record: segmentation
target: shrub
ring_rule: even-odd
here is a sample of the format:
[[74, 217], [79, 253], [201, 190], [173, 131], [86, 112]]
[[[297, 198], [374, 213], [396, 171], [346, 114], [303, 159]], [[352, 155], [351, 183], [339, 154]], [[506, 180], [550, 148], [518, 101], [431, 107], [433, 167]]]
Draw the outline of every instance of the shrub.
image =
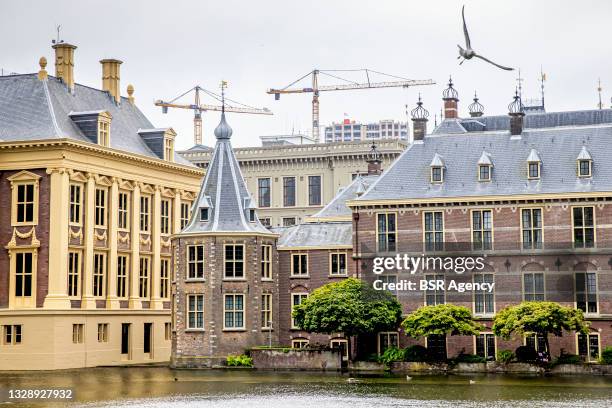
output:
[[400, 361], [404, 360], [404, 350], [394, 347], [390, 347], [385, 350], [383, 354], [379, 358], [379, 362], [384, 363], [382, 364], [388, 365], [395, 361]]
[[253, 362], [252, 358], [244, 354], [240, 355], [228, 355], [226, 359], [226, 362], [227, 366], [242, 367], [251, 367], [253, 366]]
[[537, 351], [533, 348], [528, 346], [519, 346], [515, 351], [516, 359], [520, 362], [533, 362], [537, 361], [538, 357], [538, 355]]
[[510, 350], [499, 350], [497, 354], [497, 360], [502, 363], [505, 364], [512, 362], [515, 358], [516, 357], [514, 353]]
[[608, 346], [602, 350], [601, 357], [601, 363], [606, 364], [612, 364], [612, 346]]
[[454, 363], [484, 363], [486, 362], [486, 358], [477, 355], [460, 353], [453, 360]]
[[555, 364], [578, 364], [582, 362], [582, 361], [579, 355], [570, 354], [562, 352], [556, 360], [555, 359]]
[[418, 345], [408, 346], [404, 351], [404, 361], [413, 362], [425, 362], [431, 360], [428, 350], [424, 346]]

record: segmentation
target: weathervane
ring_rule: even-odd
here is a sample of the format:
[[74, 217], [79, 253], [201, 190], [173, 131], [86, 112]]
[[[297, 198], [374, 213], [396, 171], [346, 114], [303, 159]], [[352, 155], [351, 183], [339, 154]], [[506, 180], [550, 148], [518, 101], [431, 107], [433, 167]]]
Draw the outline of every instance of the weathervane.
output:
[[52, 39], [52, 44], [59, 44], [65, 42], [62, 40], [60, 40], [60, 35], [61, 25], [58, 25], [56, 28], [57, 35], [56, 39]]
[[222, 101], [222, 111], [224, 114], [225, 110], [225, 101], [224, 92], [228, 85], [228, 82], [224, 80], [222, 80], [220, 84], [221, 93]]
[[458, 59], [465, 58], [460, 62], [460, 66], [466, 60], [476, 57], [481, 59], [495, 66], [504, 70], [512, 70], [515, 68], [506, 67], [498, 64], [482, 56], [477, 54], [471, 47], [471, 43], [465, 20], [464, 10], [465, 6], [462, 7], [463, 28], [466, 48], [465, 49], [458, 45], [459, 51], [459, 55]]

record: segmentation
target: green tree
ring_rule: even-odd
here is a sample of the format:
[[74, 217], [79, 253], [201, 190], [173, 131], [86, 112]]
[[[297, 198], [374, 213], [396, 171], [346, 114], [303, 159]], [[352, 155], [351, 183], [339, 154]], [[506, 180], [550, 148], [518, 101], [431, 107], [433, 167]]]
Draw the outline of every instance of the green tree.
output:
[[584, 320], [583, 312], [580, 310], [562, 306], [555, 302], [530, 301], [507, 307], [501, 310], [495, 317], [492, 329], [495, 335], [507, 340], [516, 334], [521, 335], [532, 333], [543, 336], [545, 340], [546, 353], [550, 358], [549, 335], [562, 336], [563, 331], [574, 331], [587, 334], [589, 330], [589, 323]]
[[401, 320], [402, 307], [395, 297], [387, 291], [376, 290], [369, 284], [359, 279], [353, 278], [348, 278], [341, 281], [327, 284], [313, 291], [307, 299], [303, 300], [301, 304], [294, 307], [293, 316], [298, 327], [309, 332], [322, 333], [328, 334], [342, 332], [348, 338], [350, 351], [350, 337], [359, 335], [392, 330], [397, 328]]
[[465, 307], [451, 304], [441, 304], [433, 306], [423, 306], [408, 315], [401, 324], [408, 336], [415, 338], [425, 337], [435, 335], [477, 335], [484, 327], [474, 321], [470, 310]]

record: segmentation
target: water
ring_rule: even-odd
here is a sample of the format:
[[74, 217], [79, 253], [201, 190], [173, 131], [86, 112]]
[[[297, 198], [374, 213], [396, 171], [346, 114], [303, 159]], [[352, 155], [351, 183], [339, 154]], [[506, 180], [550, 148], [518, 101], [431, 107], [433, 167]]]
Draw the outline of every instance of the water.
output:
[[1, 404], [10, 407], [130, 407], [173, 408], [196, 407], [245, 408], [296, 408], [443, 407], [461, 408], [466, 407], [518, 408], [557, 407], [612, 407], [612, 378], [580, 376], [552, 377], [488, 375], [413, 376], [409, 382], [405, 376], [382, 375], [376, 376], [353, 376], [359, 382], [348, 382], [349, 374], [301, 372], [262, 372], [246, 370], [173, 370], [162, 367], [133, 367], [129, 368], [101, 368], [35, 373], [0, 373], [0, 388], [75, 388], [76, 399], [70, 402]]

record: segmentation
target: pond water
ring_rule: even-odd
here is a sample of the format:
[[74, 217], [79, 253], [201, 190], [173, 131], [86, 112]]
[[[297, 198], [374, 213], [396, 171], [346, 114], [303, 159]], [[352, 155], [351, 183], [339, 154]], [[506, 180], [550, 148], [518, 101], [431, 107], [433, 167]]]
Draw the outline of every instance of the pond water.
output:
[[2, 407], [129, 407], [177, 408], [188, 407], [255, 408], [292, 408], [431, 407], [510, 407], [514, 408], [559, 407], [612, 407], [612, 378], [580, 376], [555, 377], [491, 375], [430, 375], [414, 376], [408, 381], [405, 376], [382, 375], [374, 376], [350, 376], [356, 380], [349, 380], [349, 374], [301, 372], [267, 372], [244, 370], [173, 370], [163, 367], [133, 367], [129, 368], [100, 368], [47, 372], [0, 373], [0, 388], [74, 388], [76, 399], [70, 402], [42, 402], [0, 403]]

